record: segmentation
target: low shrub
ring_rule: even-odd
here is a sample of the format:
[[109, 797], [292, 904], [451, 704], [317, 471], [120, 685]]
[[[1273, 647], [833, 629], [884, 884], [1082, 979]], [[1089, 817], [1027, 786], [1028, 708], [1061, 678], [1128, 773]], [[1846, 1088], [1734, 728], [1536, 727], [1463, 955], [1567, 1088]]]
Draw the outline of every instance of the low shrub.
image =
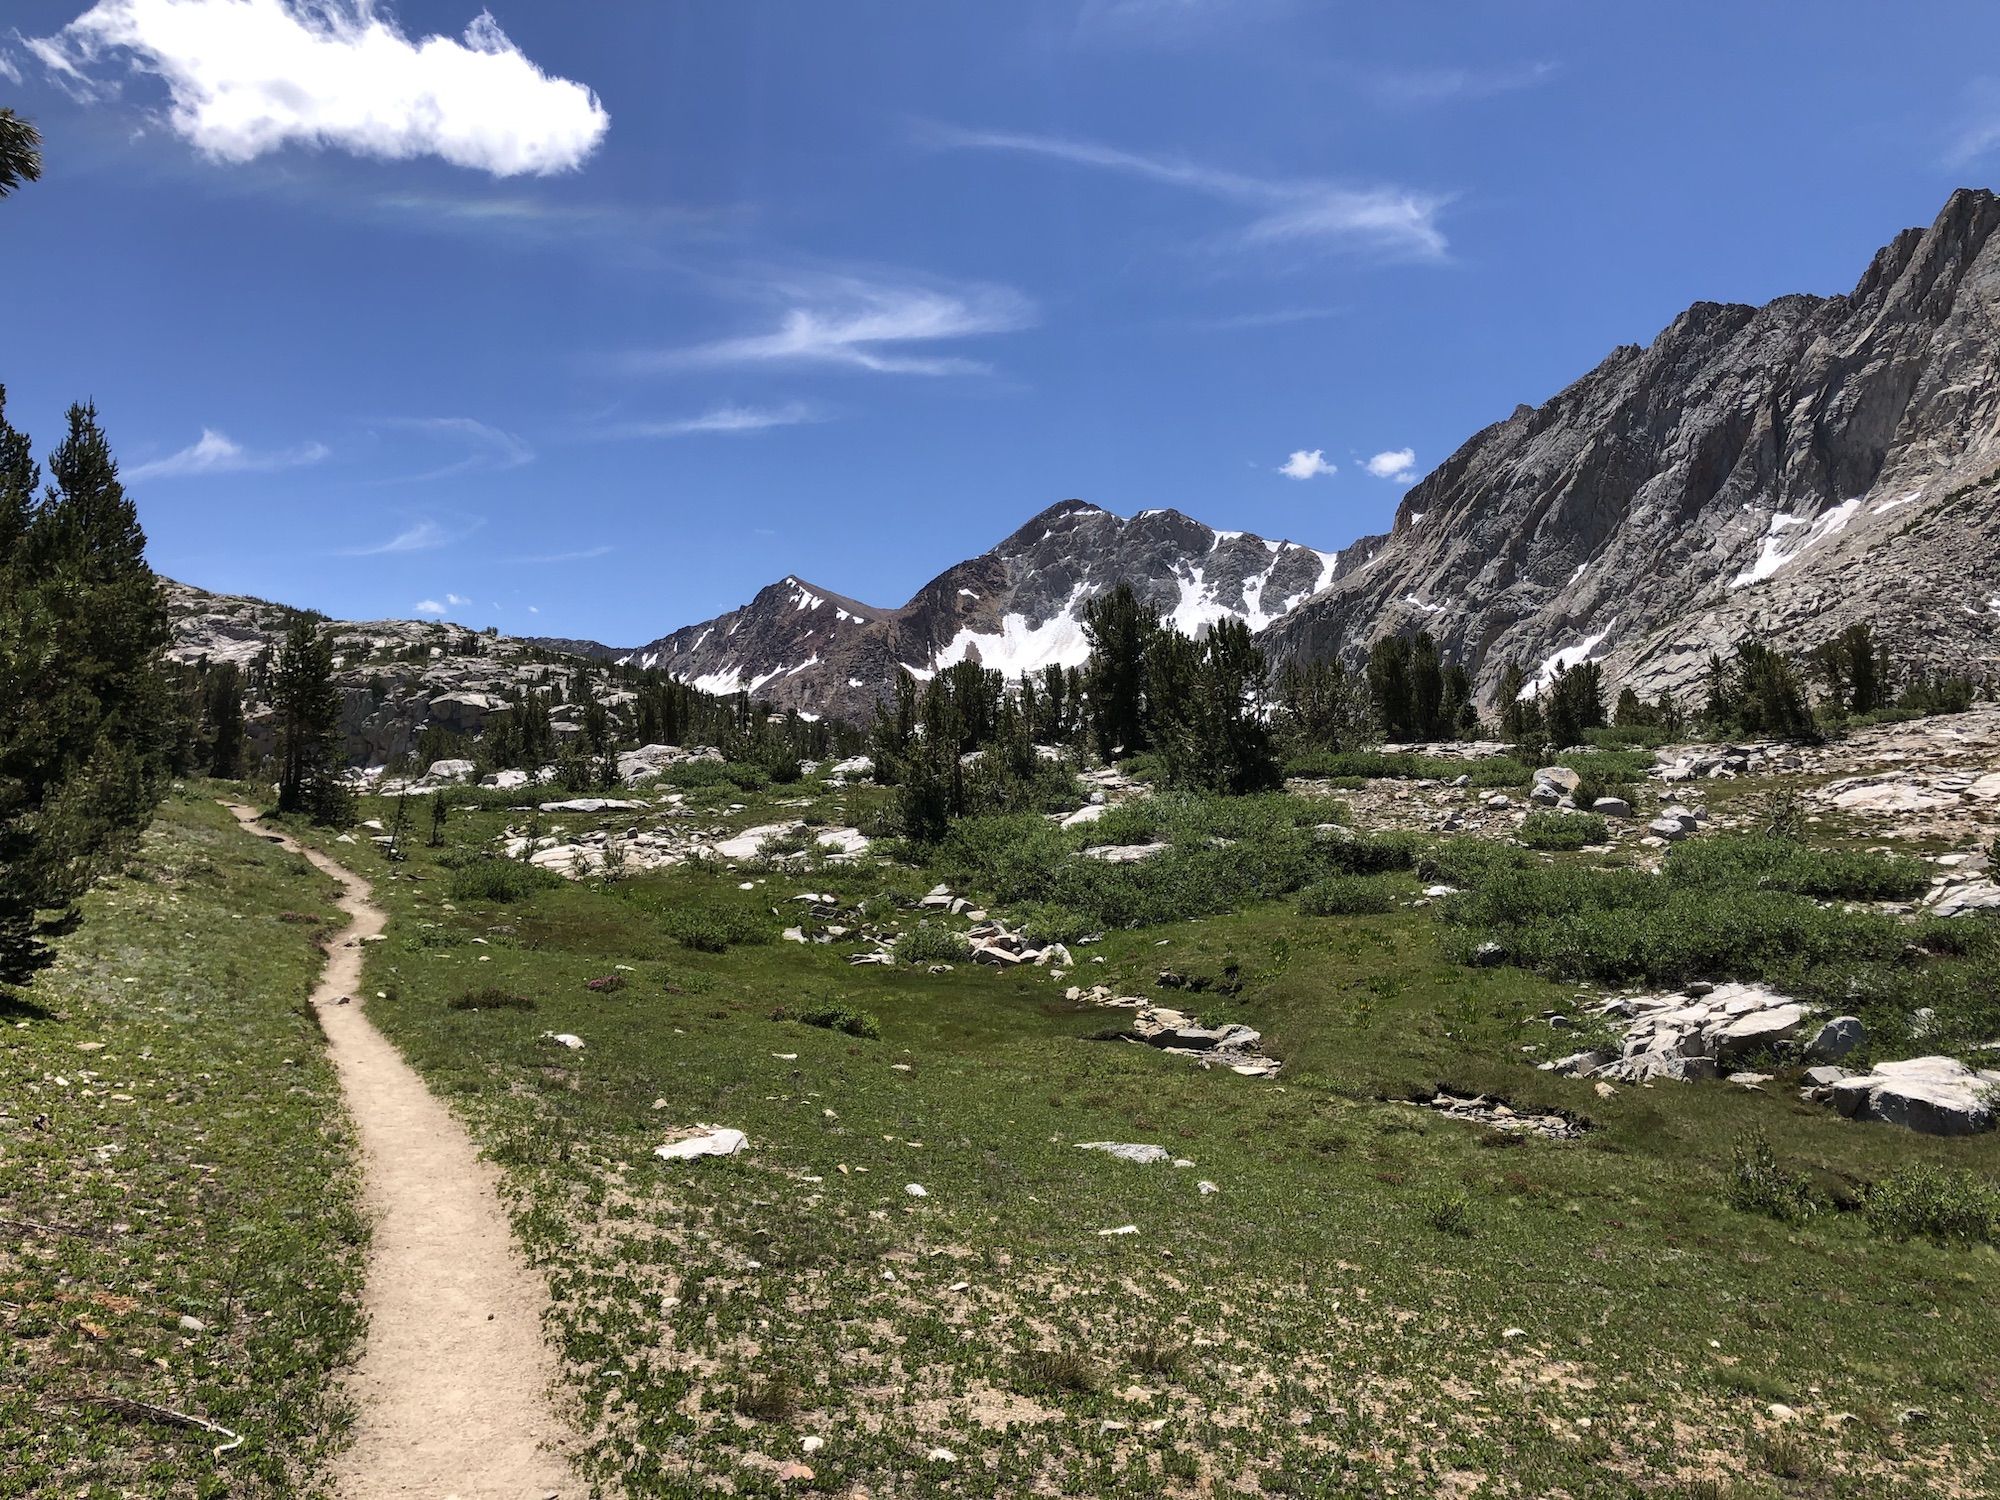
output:
[[1297, 908], [1302, 915], [1316, 917], [1386, 913], [1394, 907], [1391, 893], [1379, 879], [1359, 876], [1335, 876], [1316, 882], [1301, 893]]
[[1419, 1214], [1424, 1223], [1435, 1231], [1460, 1237], [1470, 1237], [1475, 1233], [1472, 1199], [1463, 1188], [1454, 1187], [1439, 1190], [1427, 1195], [1419, 1205]]
[[1869, 1188], [1864, 1198], [1864, 1213], [1871, 1228], [1888, 1237], [1900, 1240], [1922, 1237], [1944, 1242], [2000, 1243], [2000, 1187], [1965, 1170], [1952, 1170], [1920, 1161], [1902, 1167]]
[[879, 1039], [881, 1032], [879, 1022], [872, 1014], [837, 1003], [830, 1002], [817, 1005], [801, 1013], [798, 1018], [802, 1023], [863, 1039]]
[[1088, 1357], [1076, 1351], [1065, 1349], [1033, 1349], [1022, 1355], [1016, 1365], [1016, 1388], [1028, 1393], [1055, 1394], [1086, 1394], [1097, 1391], [1103, 1383], [1102, 1374]]
[[523, 862], [489, 857], [465, 865], [454, 871], [448, 887], [450, 898], [461, 901], [480, 900], [505, 903], [526, 899], [539, 891], [553, 889], [563, 884], [562, 877], [549, 870]]
[[487, 987], [462, 994], [445, 1002], [448, 1009], [461, 1012], [503, 1010], [533, 1012], [537, 1008], [534, 1000], [528, 997], [512, 994], [493, 987]]
[[1420, 854], [1415, 866], [1418, 877], [1427, 882], [1448, 884], [1462, 888], [1477, 885], [1497, 871], [1524, 868], [1530, 861], [1519, 848], [1476, 837], [1457, 837], [1434, 844]]
[[1808, 1178], [1779, 1163], [1767, 1137], [1760, 1131], [1754, 1131], [1737, 1140], [1727, 1183], [1728, 1201], [1740, 1211], [1762, 1214], [1786, 1223], [1801, 1223], [1815, 1216], [1820, 1205]]
[[972, 956], [971, 944], [960, 933], [921, 921], [917, 926], [901, 935], [894, 945], [895, 955], [900, 961], [915, 964], [968, 961]]
[[662, 924], [667, 934], [683, 946], [700, 952], [721, 953], [732, 945], [745, 946], [770, 943], [775, 936], [767, 913], [734, 905], [703, 904], [674, 906], [663, 913]]
[[1932, 870], [1925, 862], [1908, 858], [1882, 856], [1856, 851], [1818, 849], [1789, 839], [1747, 834], [1718, 834], [1676, 845], [1665, 865], [1662, 877], [1669, 885], [1686, 889], [1752, 889], [1784, 891], [1815, 898], [1869, 901], [1910, 901], [1928, 891]]
[[1576, 851], [1588, 845], [1605, 843], [1609, 836], [1606, 819], [1596, 814], [1537, 811], [1528, 814], [1519, 829], [1519, 838], [1527, 847], [1548, 851]]
[[1097, 935], [1099, 930], [1087, 914], [1056, 905], [1042, 904], [1029, 907], [1023, 915], [1022, 930], [1024, 938], [1031, 946], [1042, 947], [1052, 944], [1076, 944]]
[[1406, 752], [1358, 751], [1307, 752], [1287, 760], [1285, 768], [1287, 775], [1312, 778], [1419, 779], [1454, 781], [1460, 776], [1467, 776], [1469, 785], [1485, 788], [1527, 787], [1535, 768], [1510, 755], [1463, 758], [1428, 756]]
[[766, 789], [772, 782], [771, 773], [763, 766], [752, 762], [724, 761], [702, 759], [683, 762], [666, 768], [659, 778], [660, 784], [685, 789], [728, 785], [743, 791], [754, 792]]

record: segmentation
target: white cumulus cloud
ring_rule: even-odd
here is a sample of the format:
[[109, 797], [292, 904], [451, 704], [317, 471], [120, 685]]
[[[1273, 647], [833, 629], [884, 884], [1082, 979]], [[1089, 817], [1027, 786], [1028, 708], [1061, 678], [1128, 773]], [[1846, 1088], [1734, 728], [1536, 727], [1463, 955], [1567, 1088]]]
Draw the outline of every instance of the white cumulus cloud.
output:
[[446, 592], [445, 601], [450, 606], [463, 606], [472, 602], [468, 597]]
[[1331, 475], [1337, 472], [1337, 467], [1324, 459], [1323, 449], [1293, 451], [1283, 465], [1279, 466], [1279, 472], [1297, 480], [1304, 480], [1323, 475]]
[[257, 452], [245, 448], [220, 431], [204, 428], [198, 441], [163, 458], [140, 464], [125, 472], [127, 478], [137, 481], [216, 473], [264, 472], [308, 465], [324, 460], [331, 451], [324, 445], [314, 441], [289, 450]]
[[443, 617], [446, 612], [446, 606], [438, 601], [430, 599], [425, 599], [416, 603], [413, 607], [415, 613], [435, 617]]
[[1416, 471], [1416, 455], [1410, 447], [1377, 453], [1366, 461], [1365, 467], [1370, 474], [1376, 477], [1401, 482], [1414, 479]]
[[168, 122], [176, 132], [212, 158], [240, 163], [292, 144], [335, 148], [364, 156], [404, 159], [428, 155], [498, 176], [553, 173], [578, 167], [608, 130], [609, 115], [588, 86], [544, 73], [509, 40], [489, 12], [480, 11], [460, 38], [407, 36], [377, 0], [100, 0], [59, 33], [25, 42], [61, 84], [83, 97], [101, 98], [118, 88], [111, 62], [160, 77], [168, 90]]

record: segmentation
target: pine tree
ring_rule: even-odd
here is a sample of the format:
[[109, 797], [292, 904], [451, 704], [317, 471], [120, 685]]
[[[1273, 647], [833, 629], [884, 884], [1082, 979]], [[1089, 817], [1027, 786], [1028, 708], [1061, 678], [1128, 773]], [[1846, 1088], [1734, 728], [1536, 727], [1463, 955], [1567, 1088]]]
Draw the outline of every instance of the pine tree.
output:
[[1400, 637], [1390, 636], [1377, 641], [1371, 649], [1367, 670], [1367, 679], [1377, 718], [1386, 737], [1392, 741], [1406, 742], [1416, 738], [1417, 732], [1412, 712], [1410, 642]]
[[1443, 713], [1444, 679], [1442, 664], [1437, 643], [1427, 630], [1417, 634], [1410, 643], [1409, 662], [1410, 724], [1416, 738], [1429, 741], [1442, 738], [1447, 730]]
[[273, 701], [278, 716], [280, 749], [279, 811], [305, 814], [320, 822], [339, 823], [348, 817], [349, 799], [340, 781], [337, 760], [341, 698], [332, 681], [332, 642], [306, 615], [292, 616], [276, 664]]
[[1148, 647], [1161, 630], [1156, 615], [1139, 601], [1129, 584], [1121, 582], [1114, 590], [1097, 595], [1085, 604], [1083, 627], [1092, 652], [1084, 674], [1093, 734], [1100, 757], [1109, 762], [1116, 754], [1135, 755], [1149, 748], [1146, 733], [1147, 690], [1145, 665]]
[[210, 669], [204, 682], [203, 737], [208, 773], [220, 779], [238, 779], [243, 773], [245, 726], [242, 704], [241, 673], [234, 662], [223, 662]]
[[0, 109], [0, 197], [8, 196], [23, 183], [39, 180], [42, 171], [41, 138], [34, 124], [19, 117], [10, 109]]
[[144, 536], [92, 406], [71, 406], [64, 440], [49, 456], [50, 485], [37, 503], [33, 493], [40, 478], [26, 438], [6, 424], [0, 388], [0, 984], [24, 984], [53, 958], [46, 941], [76, 925], [78, 899], [102, 870], [134, 846], [164, 788], [175, 725], [172, 687], [159, 659], [168, 628], [158, 582], [144, 560]]

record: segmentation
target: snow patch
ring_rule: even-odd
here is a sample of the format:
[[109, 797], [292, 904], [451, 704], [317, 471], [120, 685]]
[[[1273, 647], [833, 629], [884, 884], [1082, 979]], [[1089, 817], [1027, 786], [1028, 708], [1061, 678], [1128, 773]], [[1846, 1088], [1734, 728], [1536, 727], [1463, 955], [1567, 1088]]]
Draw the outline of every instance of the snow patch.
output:
[[1556, 676], [1591, 658], [1593, 652], [1608, 636], [1616, 624], [1615, 620], [1606, 629], [1588, 637], [1579, 645], [1559, 649], [1546, 658], [1534, 678], [1524, 685], [1517, 696], [1519, 702], [1536, 698], [1552, 684]]
[[1872, 509], [1871, 514], [1879, 516], [1914, 502], [1921, 497], [1924, 491], [1920, 488], [1897, 498], [1877, 504]]
[[[1780, 515], [1772, 516], [1758, 556], [1751, 566], [1733, 578], [1730, 587], [1737, 588], [1764, 581], [1815, 545], [1843, 530], [1862, 502], [1856, 497], [1840, 503], [1814, 518]], [[1804, 528], [1804, 535], [1788, 546], [1785, 533]]]

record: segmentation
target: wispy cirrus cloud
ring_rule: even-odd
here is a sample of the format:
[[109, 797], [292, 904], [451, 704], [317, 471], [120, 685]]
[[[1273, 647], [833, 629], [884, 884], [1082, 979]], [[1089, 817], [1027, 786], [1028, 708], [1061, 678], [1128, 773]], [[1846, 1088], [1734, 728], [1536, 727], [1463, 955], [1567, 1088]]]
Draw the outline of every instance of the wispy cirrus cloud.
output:
[[1262, 177], [1206, 165], [1179, 157], [1142, 153], [1079, 138], [1018, 132], [970, 130], [934, 124], [919, 132], [922, 139], [941, 149], [974, 150], [1024, 155], [1121, 175], [1188, 191], [1247, 209], [1251, 217], [1229, 238], [1234, 245], [1248, 247], [1308, 243], [1411, 260], [1442, 260], [1449, 246], [1435, 220], [1449, 199], [1443, 195], [1397, 186], [1355, 187], [1320, 179]]
[[1433, 67], [1353, 67], [1348, 69], [1363, 91], [1382, 104], [1408, 108], [1479, 99], [1536, 88], [1560, 73], [1559, 65], [1548, 60], [1492, 67], [1447, 66]]
[[750, 366], [816, 366], [879, 373], [938, 377], [989, 373], [990, 366], [979, 360], [936, 350], [942, 344], [1017, 331], [1033, 324], [1037, 312], [1031, 301], [1009, 288], [987, 284], [952, 287], [842, 275], [774, 279], [760, 293], [779, 307], [775, 328], [693, 345], [630, 352], [615, 362], [626, 373], [646, 374], [705, 367]]
[[722, 405], [693, 416], [658, 420], [634, 420], [611, 423], [600, 429], [597, 435], [617, 439], [654, 439], [716, 434], [725, 435], [746, 434], [784, 427], [818, 422], [826, 419], [822, 410], [807, 403], [795, 402], [773, 407]]
[[[510, 556], [496, 559], [497, 563], [507, 565], [551, 565], [585, 561], [603, 557], [613, 552], [614, 548], [607, 543], [586, 548], [552, 553]], [[531, 605], [530, 612], [537, 612]]]
[[368, 546], [344, 549], [340, 555], [354, 557], [363, 557], [403, 554], [440, 549], [457, 539], [457, 535], [435, 521], [426, 519], [416, 522], [382, 542]]
[[461, 457], [418, 473], [396, 476], [384, 482], [395, 483], [427, 482], [470, 472], [511, 470], [535, 461], [536, 451], [524, 440], [510, 432], [472, 417], [391, 418], [380, 425], [454, 443], [463, 450]]
[[286, 450], [253, 451], [244, 447], [217, 430], [204, 428], [198, 441], [172, 454], [130, 468], [124, 476], [134, 481], [227, 473], [268, 472], [316, 464], [329, 456], [331, 450], [320, 442], [311, 442]]
[[169, 127], [203, 153], [222, 162], [242, 163], [289, 145], [332, 147], [363, 156], [392, 159], [430, 156], [500, 177], [574, 170], [594, 151], [609, 127], [609, 116], [593, 91], [579, 82], [550, 76], [524, 55], [486, 10], [477, 14], [460, 38], [407, 36], [379, 0], [100, 0], [57, 34], [22, 40], [58, 83], [80, 98], [98, 102], [119, 92], [121, 70], [155, 75], [167, 86]]
[[2000, 144], [2000, 81], [1989, 76], [1975, 79], [1963, 90], [1954, 125], [1943, 156], [1944, 164], [1955, 170], [1971, 166], [1991, 156]]

